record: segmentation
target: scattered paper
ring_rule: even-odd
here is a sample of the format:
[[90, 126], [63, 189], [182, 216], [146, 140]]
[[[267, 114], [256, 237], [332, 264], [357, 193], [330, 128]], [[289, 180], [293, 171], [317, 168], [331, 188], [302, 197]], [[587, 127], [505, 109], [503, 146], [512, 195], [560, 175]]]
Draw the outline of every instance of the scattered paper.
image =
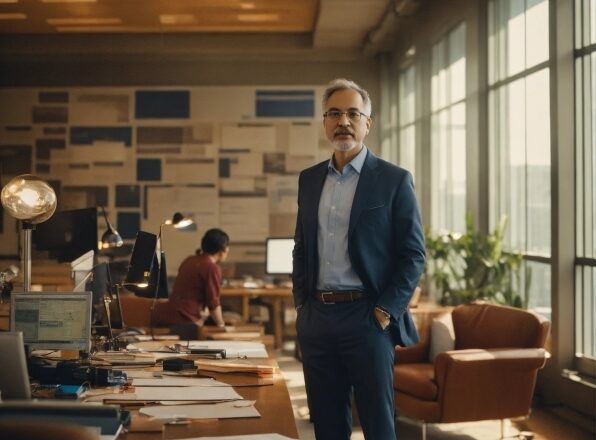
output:
[[233, 387], [228, 386], [212, 387], [201, 386], [177, 387], [170, 387], [148, 386], [146, 387], [136, 387], [134, 393], [117, 393], [109, 392], [102, 394], [92, 395], [85, 399], [86, 402], [99, 402], [107, 400], [122, 401], [147, 401], [151, 402], [170, 401], [217, 402], [243, 399], [240, 395], [234, 391]]
[[267, 434], [240, 435], [228, 436], [218, 436], [186, 438], [182, 440], [295, 440], [288, 437], [278, 434], [272, 433]]
[[242, 398], [239, 394], [234, 391], [232, 387], [137, 387], [134, 393], [137, 397], [137, 400], [151, 400], [156, 401], [169, 400], [174, 401], [183, 400], [187, 400], [201, 401], [205, 400], [212, 401], [237, 400]]
[[254, 374], [260, 377], [271, 377], [276, 371], [276, 367], [269, 365], [257, 365], [247, 362], [242, 362], [241, 360], [231, 361], [198, 360], [194, 363], [199, 367], [200, 370], [220, 372], [223, 373], [241, 373]]
[[138, 411], [142, 414], [156, 418], [171, 421], [189, 419], [231, 418], [245, 418], [260, 417], [260, 414], [254, 406], [255, 401], [249, 401], [242, 400], [238, 401], [218, 403], [209, 405], [202, 404], [198, 405], [160, 406], [155, 406], [142, 408]]
[[151, 378], [134, 378], [132, 385], [138, 387], [144, 387], [148, 386], [159, 387], [188, 387], [192, 386], [205, 387], [227, 387], [231, 385], [209, 378], [187, 377], [155, 377]]
[[211, 348], [226, 349], [226, 358], [230, 359], [237, 358], [267, 358], [269, 357], [266, 351], [264, 344], [260, 342], [248, 341], [211, 340], [210, 340], [208, 341], [190, 341], [189, 346], [191, 348]]

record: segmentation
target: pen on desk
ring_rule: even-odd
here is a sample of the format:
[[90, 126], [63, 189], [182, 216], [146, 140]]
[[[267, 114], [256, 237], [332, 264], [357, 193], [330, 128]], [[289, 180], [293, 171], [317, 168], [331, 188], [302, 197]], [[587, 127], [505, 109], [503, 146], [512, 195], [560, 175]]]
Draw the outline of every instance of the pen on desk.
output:
[[190, 418], [185, 416], [181, 416], [179, 417], [175, 417], [170, 419], [166, 419], [167, 421], [163, 424], [168, 425], [185, 425], [197, 423], [206, 423], [216, 421], [219, 419], [202, 419]]

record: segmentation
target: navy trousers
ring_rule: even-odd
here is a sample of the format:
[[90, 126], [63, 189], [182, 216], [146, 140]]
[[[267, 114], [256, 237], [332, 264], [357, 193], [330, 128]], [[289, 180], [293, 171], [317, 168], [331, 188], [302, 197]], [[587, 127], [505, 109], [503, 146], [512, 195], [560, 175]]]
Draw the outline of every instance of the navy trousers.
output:
[[296, 324], [298, 337], [302, 353], [306, 388], [311, 416], [317, 440], [349, 440], [352, 431], [351, 398], [353, 393], [364, 435], [367, 440], [395, 440], [393, 384], [394, 348], [388, 332], [382, 330], [374, 315], [373, 304], [365, 299], [352, 302], [332, 304], [323, 304], [312, 298], [299, 311]]

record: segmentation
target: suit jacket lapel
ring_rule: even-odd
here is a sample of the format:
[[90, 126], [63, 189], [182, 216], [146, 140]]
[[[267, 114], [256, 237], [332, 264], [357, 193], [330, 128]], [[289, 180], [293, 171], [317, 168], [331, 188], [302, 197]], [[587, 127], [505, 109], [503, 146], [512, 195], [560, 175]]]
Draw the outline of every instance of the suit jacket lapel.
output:
[[367, 154], [355, 192], [351, 210], [348, 235], [348, 239], [351, 236], [361, 213], [366, 206], [366, 202], [373, 190], [378, 177], [377, 160], [376, 156], [369, 150]]
[[324, 182], [328, 172], [328, 162], [323, 162], [314, 172], [311, 181], [307, 182], [307, 192], [313, 196], [305, 198], [308, 204], [305, 208], [304, 212], [307, 213], [307, 223], [309, 230], [304, 232], [312, 239], [313, 234], [316, 241], [318, 222], [318, 209]]

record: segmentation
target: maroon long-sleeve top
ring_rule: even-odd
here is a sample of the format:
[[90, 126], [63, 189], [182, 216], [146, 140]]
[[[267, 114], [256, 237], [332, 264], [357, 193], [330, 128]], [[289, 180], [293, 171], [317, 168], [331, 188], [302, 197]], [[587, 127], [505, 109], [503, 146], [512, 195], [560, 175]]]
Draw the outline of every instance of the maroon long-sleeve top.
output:
[[222, 283], [222, 272], [220, 267], [210, 259], [209, 255], [201, 254], [187, 257], [181, 264], [168, 303], [162, 303], [156, 306], [154, 317], [158, 325], [175, 324], [198, 320], [201, 312], [206, 306], [211, 310], [220, 305], [220, 287]]

